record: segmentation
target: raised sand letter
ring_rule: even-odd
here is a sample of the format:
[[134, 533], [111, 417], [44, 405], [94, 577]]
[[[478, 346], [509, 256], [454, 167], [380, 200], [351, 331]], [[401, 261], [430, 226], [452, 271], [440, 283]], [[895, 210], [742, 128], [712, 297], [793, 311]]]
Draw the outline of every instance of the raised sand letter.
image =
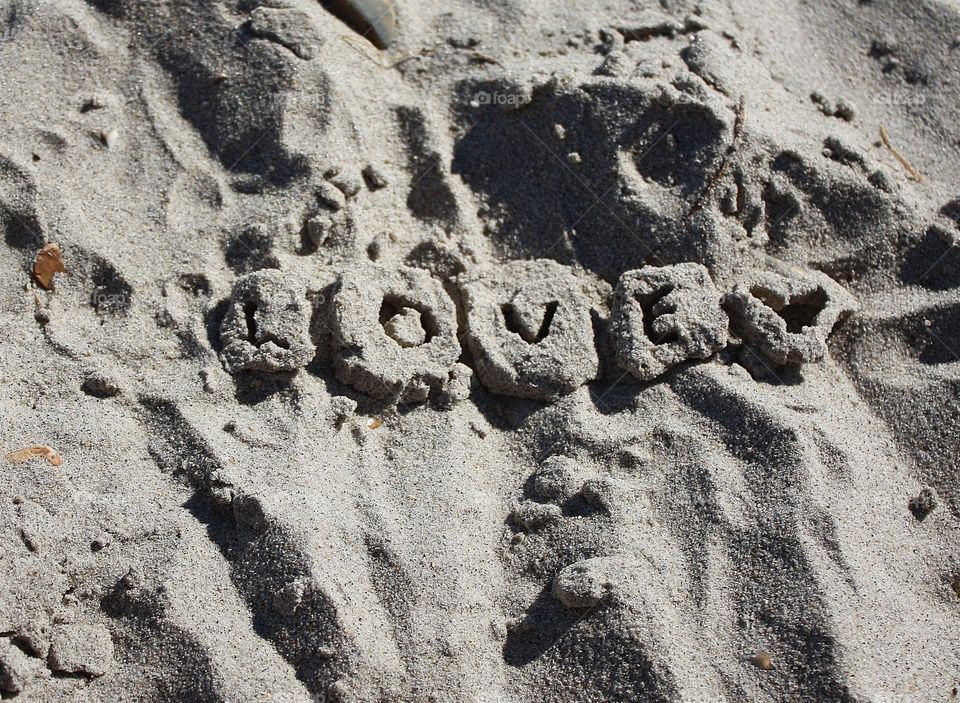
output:
[[592, 284], [575, 275], [569, 268], [550, 260], [532, 261], [514, 261], [496, 268], [470, 273], [460, 277], [459, 282], [466, 318], [468, 343], [475, 360], [476, 371], [482, 383], [493, 393], [540, 400], [550, 400], [571, 392], [598, 374], [598, 359], [594, 344], [590, 301], [584, 289]]
[[457, 337], [456, 307], [440, 283], [423, 270], [403, 267], [389, 269], [365, 264], [341, 272], [332, 303], [331, 317], [336, 373], [340, 380], [373, 397], [392, 398], [405, 402], [416, 402], [426, 399], [431, 390], [439, 390], [450, 380], [450, 372], [462, 352]]
[[824, 274], [815, 271], [755, 273], [738, 283], [725, 299], [725, 305], [730, 312], [736, 331], [775, 363], [797, 365], [821, 360], [827, 353], [827, 339], [838, 321], [856, 310], [858, 306], [854, 298], [842, 287]]
[[275, 270], [260, 270], [240, 277], [234, 284], [229, 307], [221, 325], [222, 357], [225, 366], [230, 373], [245, 371], [278, 373], [298, 371], [313, 359], [316, 350], [309, 333], [311, 309], [304, 287], [288, 274]]
[[706, 359], [726, 346], [728, 335], [728, 319], [720, 304], [721, 296], [712, 281], [706, 268], [699, 264], [684, 263], [665, 267], [649, 267], [624, 273], [616, 287], [610, 329], [618, 365], [641, 380], [650, 381], [681, 362], [693, 359]]

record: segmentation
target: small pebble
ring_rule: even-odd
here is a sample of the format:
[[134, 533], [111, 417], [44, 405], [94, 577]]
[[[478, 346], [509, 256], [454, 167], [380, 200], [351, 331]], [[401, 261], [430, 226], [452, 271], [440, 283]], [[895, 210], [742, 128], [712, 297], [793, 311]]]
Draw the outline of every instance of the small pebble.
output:
[[121, 389], [115, 380], [106, 375], [99, 373], [93, 373], [86, 378], [81, 386], [82, 391], [88, 395], [98, 398], [103, 399], [115, 397], [121, 394]]
[[91, 543], [91, 549], [94, 551], [100, 551], [108, 546], [112, 544], [113, 538], [111, 534], [107, 532], [103, 532], [95, 538]]
[[850, 104], [842, 100], [837, 102], [835, 110], [835, 115], [849, 122], [853, 120], [855, 116], [855, 108]]
[[614, 481], [607, 477], [590, 478], [583, 483], [581, 490], [584, 500], [593, 507], [610, 513], [614, 505], [615, 500], [614, 495], [616, 488]]
[[338, 211], [345, 207], [346, 203], [344, 194], [334, 185], [327, 183], [322, 183], [317, 186], [316, 196], [319, 203], [325, 207], [333, 211]]
[[610, 576], [607, 569], [607, 561], [603, 558], [593, 558], [580, 561], [570, 565], [561, 570], [554, 579], [552, 590], [553, 596], [568, 608], [575, 609], [588, 608], [597, 605], [609, 593], [611, 586]]
[[372, 165], [368, 165], [363, 169], [362, 174], [363, 177], [369, 190], [374, 191], [379, 190], [386, 187], [389, 183], [384, 175]]
[[357, 402], [346, 396], [334, 396], [331, 400], [331, 414], [335, 427], [339, 430], [346, 421], [355, 413], [357, 406]]
[[96, 95], [88, 98], [84, 101], [80, 108], [80, 112], [83, 113], [101, 109], [105, 107], [105, 103], [101, 97]]
[[546, 527], [559, 521], [562, 515], [559, 506], [552, 504], [544, 504], [531, 501], [523, 501], [511, 513], [510, 518], [513, 523], [528, 531]]
[[348, 199], [352, 198], [360, 192], [362, 186], [359, 180], [346, 176], [342, 176], [331, 180], [331, 181], [344, 195]]
[[531, 487], [537, 497], [547, 500], [563, 501], [575, 494], [578, 488], [577, 480], [578, 466], [576, 461], [568, 457], [556, 455], [546, 459], [532, 476]]
[[911, 512], [917, 520], [921, 522], [929, 516], [939, 505], [939, 499], [936, 491], [931, 487], [924, 487], [917, 496], [910, 499], [908, 506]]
[[140, 587], [144, 582], [144, 575], [137, 567], [131, 567], [127, 572], [120, 580], [120, 585], [127, 590], [132, 590]]
[[119, 138], [119, 132], [115, 129], [109, 129], [111, 130], [106, 130], [100, 133], [100, 139], [103, 145], [109, 148], [113, 148], [116, 144]]

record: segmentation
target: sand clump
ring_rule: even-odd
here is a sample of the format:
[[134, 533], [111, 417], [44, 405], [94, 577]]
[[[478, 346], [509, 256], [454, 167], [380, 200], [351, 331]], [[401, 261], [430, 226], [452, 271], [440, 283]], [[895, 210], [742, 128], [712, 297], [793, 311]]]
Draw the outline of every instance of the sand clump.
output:
[[814, 272], [803, 275], [795, 275], [766, 272], [738, 284], [724, 301], [733, 314], [735, 324], [745, 339], [755, 344], [769, 358], [777, 364], [797, 364], [820, 361], [827, 354], [827, 339], [837, 322], [857, 309], [855, 301], [843, 288], [824, 275]]
[[313, 358], [315, 350], [309, 335], [309, 309], [304, 289], [279, 271], [265, 270], [251, 273], [239, 279], [233, 288], [230, 305], [221, 325], [220, 338], [223, 345], [222, 354], [226, 368], [231, 371], [296, 372]]
[[61, 626], [54, 631], [50, 647], [49, 662], [52, 670], [68, 674], [80, 674], [95, 677], [104, 675], [113, 666], [114, 652], [110, 631], [102, 625], [91, 625], [70, 624]]

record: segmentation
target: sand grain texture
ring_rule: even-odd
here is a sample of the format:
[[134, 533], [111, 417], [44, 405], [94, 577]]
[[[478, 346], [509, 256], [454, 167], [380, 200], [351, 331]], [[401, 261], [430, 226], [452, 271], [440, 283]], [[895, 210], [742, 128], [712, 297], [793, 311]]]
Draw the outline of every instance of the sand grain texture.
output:
[[323, 3], [313, 0], [0, 0], [0, 325], [0, 633], [0, 694], [18, 701], [558, 701], [948, 701], [960, 685], [960, 121], [960, 6], [948, 0], [587, 2], [476, 0]]

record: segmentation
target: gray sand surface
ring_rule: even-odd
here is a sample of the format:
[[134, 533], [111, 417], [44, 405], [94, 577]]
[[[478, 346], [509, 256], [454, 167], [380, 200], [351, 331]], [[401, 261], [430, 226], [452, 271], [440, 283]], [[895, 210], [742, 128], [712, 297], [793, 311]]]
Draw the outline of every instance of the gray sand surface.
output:
[[960, 2], [936, 0], [0, 0], [0, 695], [18, 701], [414, 702], [787, 701], [925, 702], [957, 699], [960, 660]]

